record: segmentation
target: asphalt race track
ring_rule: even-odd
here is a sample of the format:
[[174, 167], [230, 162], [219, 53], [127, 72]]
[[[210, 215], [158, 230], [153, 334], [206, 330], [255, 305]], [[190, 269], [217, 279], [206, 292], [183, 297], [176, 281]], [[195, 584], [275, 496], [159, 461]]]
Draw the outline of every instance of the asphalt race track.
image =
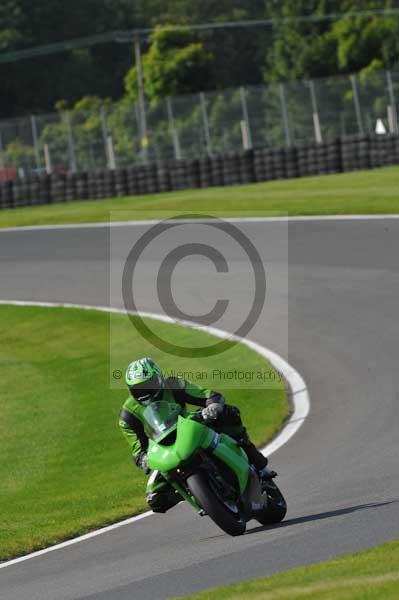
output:
[[[288, 339], [280, 340], [281, 327], [273, 327], [273, 315], [283, 320], [277, 295], [271, 302], [267, 327], [260, 322], [248, 336], [282, 354], [306, 379], [311, 399], [311, 413], [298, 433], [273, 456], [272, 466], [280, 473], [279, 482], [288, 500], [289, 512], [281, 526], [265, 529], [251, 523], [245, 536], [232, 539], [182, 504], [165, 516], [155, 515], [103, 535], [0, 570], [0, 596], [1, 600], [93, 599], [104, 600], [152, 600], [201, 590], [210, 587], [273, 573], [359, 550], [399, 536], [399, 402], [398, 388], [399, 327], [398, 310], [399, 286], [399, 219], [376, 220], [294, 221], [288, 224], [289, 289], [288, 300]], [[0, 299], [55, 301], [102, 305], [121, 305], [121, 300], [109, 287], [109, 233], [106, 228], [0, 232]], [[280, 227], [275, 223], [246, 223], [239, 226], [258, 248]], [[203, 306], [193, 291], [199, 273], [181, 262], [183, 281], [194, 312], [201, 313]], [[120, 227], [111, 234], [132, 240], [143, 232], [141, 227]], [[149, 297], [146, 311], [159, 309]], [[205, 293], [214, 298], [214, 280], [209, 290]], [[225, 241], [224, 252], [229, 255], [229, 243]], [[144, 296], [148, 285], [143, 279]], [[114, 252], [112, 258], [118, 268]]]

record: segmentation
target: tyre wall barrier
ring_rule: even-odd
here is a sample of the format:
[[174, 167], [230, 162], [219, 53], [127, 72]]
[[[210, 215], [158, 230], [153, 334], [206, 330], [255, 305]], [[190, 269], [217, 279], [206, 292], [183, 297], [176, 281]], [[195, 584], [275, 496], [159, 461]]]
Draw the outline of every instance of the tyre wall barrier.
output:
[[196, 159], [173, 160], [120, 169], [46, 175], [35, 175], [31, 177], [0, 182], [0, 209], [84, 200], [140, 195], [179, 190], [243, 184], [369, 169], [399, 164], [399, 136], [356, 136], [331, 141], [327, 143], [283, 148], [259, 148], [240, 153], [235, 152]]

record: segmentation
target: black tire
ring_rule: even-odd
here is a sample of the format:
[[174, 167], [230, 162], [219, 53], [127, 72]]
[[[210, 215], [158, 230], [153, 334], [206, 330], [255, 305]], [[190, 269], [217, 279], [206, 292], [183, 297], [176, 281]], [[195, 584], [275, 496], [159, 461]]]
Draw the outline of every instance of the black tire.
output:
[[226, 507], [213, 490], [210, 485], [205, 474], [200, 471], [187, 478], [187, 485], [199, 505], [206, 513], [223, 531], [232, 536], [242, 535], [246, 529], [246, 521], [242, 519], [241, 515], [234, 513]]
[[280, 490], [273, 480], [269, 480], [264, 486], [264, 495], [267, 495], [267, 505], [264, 510], [256, 515], [256, 520], [263, 525], [275, 524], [281, 522], [285, 517], [287, 510], [287, 504]]

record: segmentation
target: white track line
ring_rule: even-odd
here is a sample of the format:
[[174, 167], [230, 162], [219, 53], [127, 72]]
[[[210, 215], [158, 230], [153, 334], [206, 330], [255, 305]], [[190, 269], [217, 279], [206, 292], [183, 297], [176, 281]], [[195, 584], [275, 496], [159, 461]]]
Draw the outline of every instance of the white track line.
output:
[[[234, 223], [254, 223], [277, 222], [294, 222], [323, 221], [386, 220], [399, 219], [399, 214], [355, 215], [298, 216], [242, 217], [225, 217], [216, 214], [215, 217], [227, 222]], [[89, 223], [41, 225], [0, 228], [0, 233], [52, 230], [73, 229], [91, 229], [113, 227], [130, 227], [151, 226], [162, 222], [162, 218], [157, 220], [116, 221], [113, 222]], [[177, 219], [176, 222], [181, 223], [194, 223], [199, 221], [204, 222], [209, 220], [205, 215], [203, 219]]]
[[[288, 441], [296, 432], [300, 428], [309, 412], [310, 406], [309, 396], [306, 385], [300, 374], [281, 357], [277, 354], [263, 346], [255, 342], [234, 336], [223, 330], [171, 318], [167, 316], [152, 313], [140, 312], [140, 316], [170, 323], [177, 324], [202, 331], [223, 339], [235, 339], [261, 355], [269, 361], [277, 371], [282, 374], [289, 386], [294, 410], [287, 424], [272, 442], [261, 449], [263, 454], [269, 456]], [[150, 511], [131, 518], [91, 532], [81, 536], [0, 564], [0, 569], [14, 565], [75, 544], [133, 523], [154, 514]], [[121, 309], [99, 306], [42, 302], [24, 301], [0, 300], [0, 305], [31, 306], [54, 308], [58, 307], [100, 311], [100, 312], [126, 314], [125, 310]]]

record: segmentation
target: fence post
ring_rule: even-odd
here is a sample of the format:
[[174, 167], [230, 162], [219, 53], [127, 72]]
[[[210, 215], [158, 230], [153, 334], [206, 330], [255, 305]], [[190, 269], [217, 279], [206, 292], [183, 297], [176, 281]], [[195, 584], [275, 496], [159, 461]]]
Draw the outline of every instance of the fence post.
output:
[[242, 141], [244, 150], [248, 150], [252, 149], [252, 146], [250, 137], [250, 133], [248, 128], [247, 123], [245, 120], [241, 120], [240, 122]]
[[102, 133], [105, 155], [105, 156], [107, 164], [107, 168], [112, 169], [111, 165], [110, 164], [109, 143], [109, 139], [108, 130], [104, 106], [102, 105], [100, 109], [100, 116]]
[[74, 144], [72, 128], [70, 116], [70, 112], [68, 111], [64, 114], [66, 114], [66, 119], [68, 138], [68, 145], [70, 158], [71, 170], [74, 172], [78, 171], [77, 170], [77, 166], [75, 150], [75, 146]]
[[360, 136], [364, 136], [364, 130], [360, 103], [356, 78], [356, 75], [351, 75], [350, 78], [352, 87], [354, 103], [357, 122]]
[[290, 131], [288, 115], [285, 94], [284, 85], [281, 83], [279, 86], [280, 98], [282, 114], [285, 134], [286, 142], [287, 147], [292, 145], [292, 143]]
[[180, 142], [178, 132], [175, 125], [174, 115], [171, 97], [167, 97], [166, 102], [167, 106], [167, 110], [170, 128], [171, 131], [174, 150], [175, 158], [180, 161], [182, 157]]
[[45, 161], [46, 173], [49, 175], [51, 175], [52, 171], [51, 158], [49, 146], [48, 144], [44, 144], [44, 153]]
[[390, 111], [391, 119], [392, 123], [390, 123], [391, 127], [391, 133], [397, 135], [399, 134], [398, 119], [395, 96], [394, 91], [392, 79], [392, 75], [390, 71], [387, 71], [386, 74], [387, 79], [388, 91], [390, 102]]
[[252, 149], [253, 147], [249, 115], [247, 103], [246, 92], [245, 88], [242, 85], [240, 88], [240, 93], [243, 115], [243, 122], [245, 123], [244, 127], [242, 124], [242, 132], [245, 128], [245, 135], [243, 135], [244, 145], [244, 149]]
[[143, 158], [145, 163], [148, 162], [148, 137], [147, 122], [144, 89], [144, 80], [141, 55], [141, 51], [139, 34], [136, 31], [134, 38], [134, 44], [135, 58], [137, 77], [138, 88], [140, 125], [140, 141]]
[[205, 96], [203, 92], [199, 93], [204, 128], [206, 144], [207, 152], [210, 157], [212, 154], [212, 145], [210, 133], [209, 124], [206, 106]]
[[137, 101], [133, 103], [134, 115], [136, 120], [137, 128], [137, 134], [135, 137], [135, 142], [138, 138], [140, 149], [141, 147], [141, 132], [140, 117], [140, 113]]
[[116, 169], [116, 161], [113, 142], [113, 138], [110, 134], [107, 138], [107, 143], [106, 148], [107, 152], [108, 166], [109, 169], [114, 170]]
[[314, 127], [315, 139], [318, 144], [322, 144], [323, 142], [322, 133], [319, 114], [315, 89], [314, 81], [310, 80], [309, 84], [311, 99], [313, 115], [313, 121]]
[[35, 157], [37, 170], [41, 168], [40, 151], [39, 145], [37, 128], [36, 119], [34, 115], [31, 115], [31, 121], [32, 135], [34, 147]]

